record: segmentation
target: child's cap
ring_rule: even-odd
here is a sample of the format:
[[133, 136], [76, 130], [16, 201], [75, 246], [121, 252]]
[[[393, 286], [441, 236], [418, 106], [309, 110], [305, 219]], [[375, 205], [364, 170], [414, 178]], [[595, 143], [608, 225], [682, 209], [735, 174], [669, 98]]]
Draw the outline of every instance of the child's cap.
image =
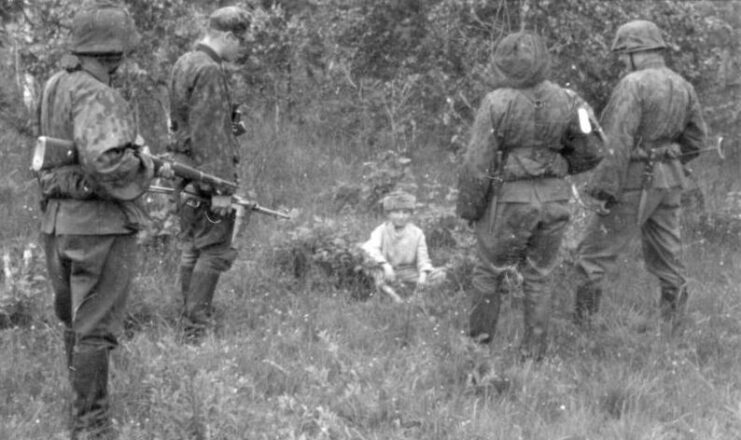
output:
[[409, 210], [414, 210], [416, 206], [416, 198], [415, 196], [404, 191], [398, 190], [400, 191], [395, 191], [387, 195], [383, 200], [383, 205], [384, 211], [400, 210], [404, 209]]

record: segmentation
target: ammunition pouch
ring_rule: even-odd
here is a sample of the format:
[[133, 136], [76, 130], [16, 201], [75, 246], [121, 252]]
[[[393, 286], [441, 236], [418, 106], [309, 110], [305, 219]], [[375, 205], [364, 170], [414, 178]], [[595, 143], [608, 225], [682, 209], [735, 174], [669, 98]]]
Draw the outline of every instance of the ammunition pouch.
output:
[[456, 208], [457, 214], [462, 218], [469, 221], [476, 221], [483, 217], [490, 201], [494, 181], [490, 178], [485, 178], [479, 179], [461, 172], [459, 179], [458, 185], [459, 191]]

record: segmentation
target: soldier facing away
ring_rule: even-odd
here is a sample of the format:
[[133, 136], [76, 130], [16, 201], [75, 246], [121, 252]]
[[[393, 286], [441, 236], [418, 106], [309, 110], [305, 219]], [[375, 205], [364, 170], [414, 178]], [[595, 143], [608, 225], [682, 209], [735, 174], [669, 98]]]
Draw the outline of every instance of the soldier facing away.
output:
[[[221, 62], [238, 60], [242, 54], [250, 23], [248, 11], [232, 6], [218, 9], [210, 15], [205, 37], [198, 42], [193, 50], [181, 56], [173, 67], [170, 80], [171, 120], [174, 141], [170, 147], [175, 159], [226, 180], [237, 181], [237, 166], [239, 159], [239, 145], [233, 128], [233, 108], [227, 78]], [[212, 302], [220, 274], [230, 269], [238, 253], [231, 245], [236, 217], [231, 205], [231, 190], [194, 182], [182, 182], [186, 189], [205, 198], [207, 202], [187, 197], [180, 200], [179, 213], [181, 221], [182, 252], [180, 266], [180, 283], [184, 301], [183, 322], [186, 337], [195, 342], [212, 326]]]
[[42, 196], [41, 233], [49, 275], [55, 295], [55, 313], [65, 325], [64, 342], [74, 397], [72, 407], [72, 438], [106, 438], [113, 434], [109, 414], [108, 389], [109, 351], [117, 346], [116, 335], [121, 329], [125, 303], [134, 274], [136, 246], [135, 233], [144, 215], [135, 201], [147, 188], [154, 174], [152, 161], [137, 154], [135, 121], [131, 110], [120, 94], [109, 86], [111, 77], [135, 42], [137, 35], [133, 22], [126, 11], [108, 2], [101, 1], [96, 4], [83, 7], [74, 17], [69, 46], [71, 53], [62, 59], [62, 69], [50, 78], [44, 88], [39, 108], [39, 127], [42, 135], [75, 141], [79, 163], [53, 168], [38, 175]]
[[490, 343], [495, 333], [506, 272], [514, 267], [522, 274], [524, 297], [523, 309], [525, 330], [521, 346], [522, 357], [540, 359], [545, 354], [551, 298], [547, 285], [548, 277], [556, 264], [560, 245], [571, 215], [567, 205], [571, 193], [570, 185], [564, 180], [565, 176], [586, 171], [597, 165], [602, 157], [602, 143], [595, 133], [580, 129], [579, 112], [591, 114], [591, 109], [578, 95], [547, 80], [549, 72], [549, 56], [546, 46], [539, 36], [526, 32], [519, 32], [507, 36], [499, 43], [493, 56], [493, 67], [499, 77], [496, 89], [485, 96], [478, 110], [460, 173], [457, 211], [461, 217], [473, 222], [478, 248], [478, 260], [473, 273], [473, 308], [470, 314], [470, 336], [479, 343]]
[[594, 216], [577, 250], [576, 269], [581, 281], [576, 290], [574, 319], [578, 325], [588, 322], [590, 316], [598, 311], [605, 276], [615, 269], [617, 256], [623, 251], [634, 236], [640, 230], [646, 269], [660, 280], [660, 317], [673, 328], [680, 323], [688, 296], [684, 266], [681, 260], [680, 210], [681, 196], [685, 183], [683, 164], [697, 157], [706, 137], [706, 130], [697, 96], [693, 86], [665, 65], [662, 53], [666, 45], [657, 26], [650, 21], [636, 20], [622, 25], [617, 31], [612, 47], [630, 72], [620, 80], [603, 112], [601, 120], [606, 133], [611, 154], [596, 170], [587, 188], [588, 194], [604, 203], [608, 213]]

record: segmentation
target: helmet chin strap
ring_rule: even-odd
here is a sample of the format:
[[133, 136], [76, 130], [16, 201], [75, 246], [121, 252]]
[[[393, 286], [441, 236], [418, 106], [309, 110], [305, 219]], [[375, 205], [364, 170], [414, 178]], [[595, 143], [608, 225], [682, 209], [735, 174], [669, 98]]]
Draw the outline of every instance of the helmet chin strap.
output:
[[630, 65], [631, 71], [633, 71], [637, 70], [636, 67], [634, 60], [634, 55], [632, 51], [630, 54], [629, 52]]

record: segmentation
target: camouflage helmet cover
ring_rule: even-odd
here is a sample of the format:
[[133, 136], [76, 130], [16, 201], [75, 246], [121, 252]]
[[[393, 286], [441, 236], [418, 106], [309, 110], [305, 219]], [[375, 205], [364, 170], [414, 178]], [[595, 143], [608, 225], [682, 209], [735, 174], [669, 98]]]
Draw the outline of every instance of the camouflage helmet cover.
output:
[[112, 2], [103, 0], [86, 3], [79, 12], [73, 17], [72, 29], [69, 41], [69, 48], [72, 53], [79, 54], [109, 54], [124, 53], [132, 50], [139, 40], [139, 36], [132, 18], [126, 10]]
[[611, 51], [622, 53], [633, 53], [633, 52], [663, 49], [667, 47], [656, 24], [647, 20], [634, 20], [622, 25], [617, 30], [615, 38], [612, 44]]
[[497, 46], [493, 55], [493, 68], [496, 74], [499, 87], [526, 88], [531, 87], [547, 79], [550, 69], [550, 59], [546, 45], [541, 37], [530, 32], [523, 31], [510, 34], [503, 38]]
[[416, 206], [416, 198], [415, 196], [404, 191], [394, 191], [386, 196], [383, 200], [383, 205], [384, 211], [403, 210], [414, 210]]

